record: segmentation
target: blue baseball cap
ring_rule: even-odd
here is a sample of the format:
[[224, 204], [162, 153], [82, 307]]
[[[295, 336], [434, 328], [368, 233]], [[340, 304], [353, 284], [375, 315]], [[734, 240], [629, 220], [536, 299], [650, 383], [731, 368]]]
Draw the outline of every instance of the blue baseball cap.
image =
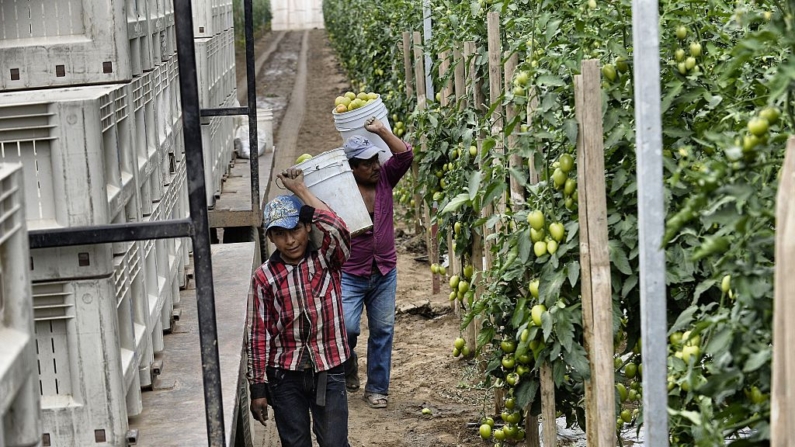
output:
[[301, 201], [294, 196], [288, 195], [282, 195], [276, 197], [267, 203], [263, 211], [264, 215], [265, 230], [266, 232], [273, 227], [279, 227], [287, 229], [292, 229], [296, 227], [299, 221], [300, 210], [303, 205]]
[[384, 150], [376, 146], [368, 139], [360, 135], [354, 135], [348, 138], [343, 147], [348, 160], [355, 158], [364, 160], [368, 160], [382, 152]]

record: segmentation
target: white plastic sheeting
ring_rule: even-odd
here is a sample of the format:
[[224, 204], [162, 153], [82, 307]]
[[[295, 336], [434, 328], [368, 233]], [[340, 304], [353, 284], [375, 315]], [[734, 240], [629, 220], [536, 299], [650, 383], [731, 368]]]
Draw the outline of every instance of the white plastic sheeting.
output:
[[322, 10], [322, 0], [271, 0], [271, 8], [273, 15], [271, 26], [273, 30], [296, 30], [320, 28], [324, 28], [324, 20]]

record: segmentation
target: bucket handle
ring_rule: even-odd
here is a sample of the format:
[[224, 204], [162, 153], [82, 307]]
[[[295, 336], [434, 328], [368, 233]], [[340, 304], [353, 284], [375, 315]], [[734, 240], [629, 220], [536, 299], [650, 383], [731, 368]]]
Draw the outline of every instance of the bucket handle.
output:
[[[278, 176], [275, 181], [276, 184], [278, 188], [283, 190], [287, 188], [281, 182], [281, 180]], [[346, 165], [348, 163], [338, 162], [337, 162], [332, 164], [326, 165], [323, 167], [337, 167]], [[315, 172], [320, 170], [320, 167], [316, 165], [312, 171], [310, 172]], [[305, 168], [303, 171], [306, 176], [307, 171]]]

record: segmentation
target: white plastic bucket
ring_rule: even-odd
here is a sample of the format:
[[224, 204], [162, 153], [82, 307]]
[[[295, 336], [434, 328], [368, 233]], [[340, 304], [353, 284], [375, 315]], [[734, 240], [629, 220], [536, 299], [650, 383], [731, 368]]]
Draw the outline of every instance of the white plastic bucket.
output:
[[265, 132], [266, 145], [265, 152], [269, 152], [273, 150], [274, 146], [273, 125], [273, 111], [269, 108], [257, 108], [257, 114], [258, 130], [261, 129]]
[[382, 164], [391, 157], [391, 152], [385, 142], [377, 135], [368, 131], [364, 127], [365, 121], [369, 118], [374, 116], [378, 119], [391, 131], [391, 126], [388, 119], [388, 112], [379, 95], [374, 101], [362, 107], [346, 112], [338, 113], [332, 108], [332, 112], [335, 122], [335, 126], [342, 138], [343, 144], [353, 135], [360, 135], [368, 139], [376, 146], [384, 150], [379, 157]]
[[319, 154], [293, 167], [303, 170], [304, 176], [304, 183], [313, 194], [328, 205], [346, 224], [352, 236], [359, 234], [372, 228], [372, 222], [363, 199], [360, 193], [346, 156], [342, 147]]

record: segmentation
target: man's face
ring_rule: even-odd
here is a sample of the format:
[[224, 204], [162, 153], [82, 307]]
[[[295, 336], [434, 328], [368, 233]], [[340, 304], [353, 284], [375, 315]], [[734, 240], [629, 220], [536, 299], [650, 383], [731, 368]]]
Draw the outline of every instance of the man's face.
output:
[[380, 177], [380, 172], [381, 166], [379, 161], [378, 154], [369, 159], [360, 161], [358, 165], [352, 169], [355, 179], [359, 184], [371, 186], [377, 184]]
[[289, 264], [297, 264], [304, 257], [308, 243], [311, 227], [305, 223], [299, 223], [294, 229], [287, 229], [280, 227], [273, 227], [268, 232], [268, 237], [280, 253], [283, 260]]

